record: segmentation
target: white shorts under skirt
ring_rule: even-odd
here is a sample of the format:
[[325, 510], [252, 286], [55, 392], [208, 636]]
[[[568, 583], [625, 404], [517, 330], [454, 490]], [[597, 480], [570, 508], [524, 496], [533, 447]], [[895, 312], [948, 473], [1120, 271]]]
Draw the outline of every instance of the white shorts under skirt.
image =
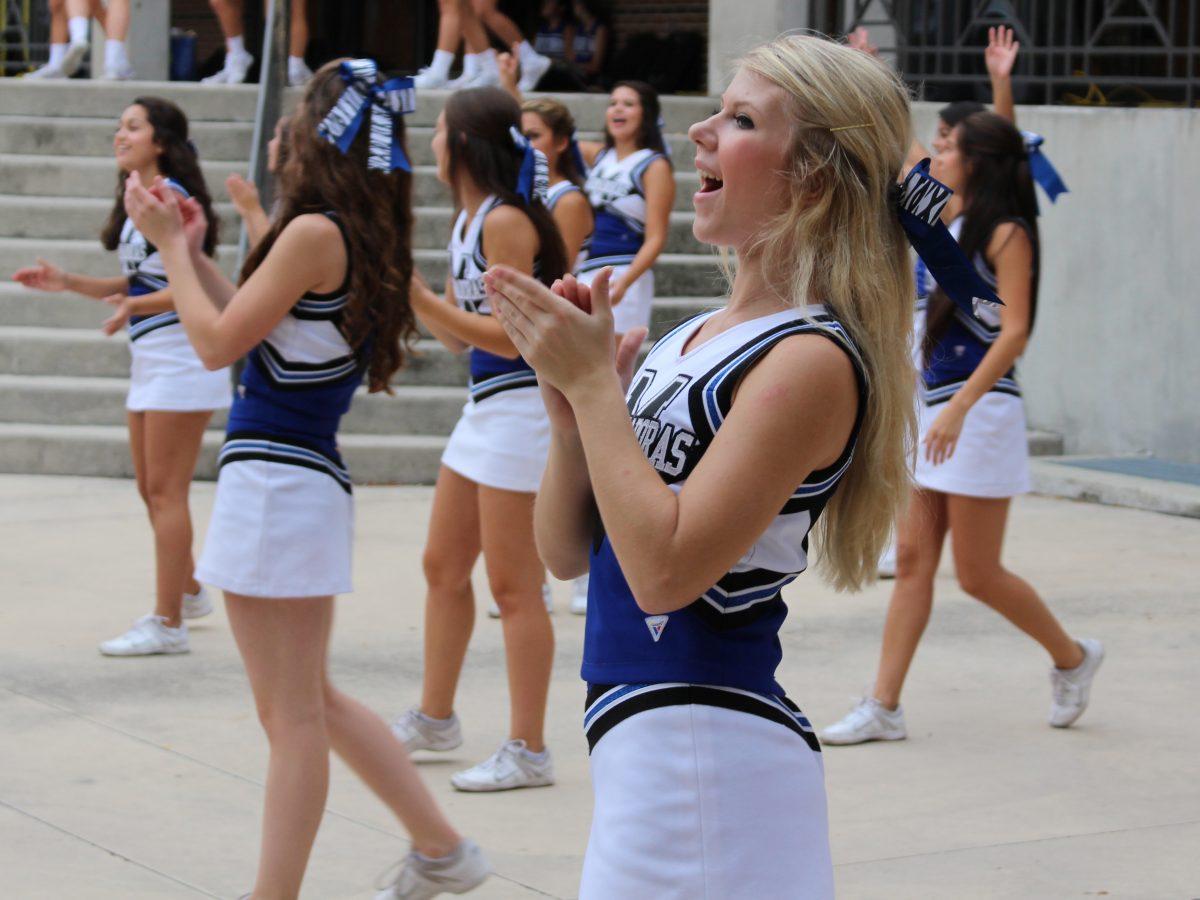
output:
[[654, 708], [631, 715], [598, 738], [590, 758], [594, 795], [594, 813], [581, 881], [580, 900], [698, 900], [825, 900], [834, 896], [822, 759], [798, 733], [760, 716], [721, 707], [694, 704]]
[[477, 402], [468, 401], [443, 453], [442, 464], [479, 485], [510, 491], [532, 493], [538, 490], [548, 455], [550, 436], [549, 420], [538, 387], [506, 390]]
[[152, 331], [130, 343], [131, 358], [130, 385], [126, 402], [126, 409], [133, 412], [148, 411], [196, 411], [226, 409], [231, 405], [233, 387], [229, 368], [210, 371], [201, 363], [178, 323]]
[[961, 434], [953, 455], [940, 465], [934, 465], [925, 458], [923, 441], [928, 429], [945, 406], [941, 403], [930, 407], [918, 401], [920, 441], [913, 480], [919, 487], [945, 493], [987, 498], [1007, 498], [1028, 492], [1031, 488], [1025, 414], [1021, 397], [993, 391], [986, 394], [971, 407], [964, 420]]
[[243, 460], [227, 463], [220, 468], [214, 505], [202, 555], [195, 571], [198, 580], [248, 597], [294, 598], [343, 594], [352, 591], [353, 498], [333, 476], [309, 468], [261, 460]]
[[[615, 333], [624, 334], [636, 327], [649, 327], [651, 319], [654, 291], [654, 277], [653, 270], [649, 270], [637, 279], [626, 291], [621, 302], [613, 309]], [[589, 286], [601, 269], [597, 269], [580, 273], [577, 280]], [[622, 279], [628, 270], [626, 266], [614, 267], [610, 282]]]

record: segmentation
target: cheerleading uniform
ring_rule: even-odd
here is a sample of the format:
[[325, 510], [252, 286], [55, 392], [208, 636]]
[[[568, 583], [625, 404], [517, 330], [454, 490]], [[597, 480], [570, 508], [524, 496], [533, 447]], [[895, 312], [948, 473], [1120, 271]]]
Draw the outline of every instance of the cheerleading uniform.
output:
[[[549, 451], [550, 425], [533, 369], [521, 358], [509, 359], [473, 346], [469, 351], [470, 365], [469, 396], [442, 456], [442, 464], [477, 484], [511, 491], [537, 492]], [[483, 251], [483, 227], [487, 214], [502, 204], [498, 197], [489, 196], [469, 221], [465, 210], [461, 211], [454, 227], [449, 248], [455, 299], [463, 310], [482, 315], [492, 315], [482, 276], [489, 266]]]
[[[229, 417], [226, 440], [220, 452], [216, 497], [205, 546], [196, 573], [199, 580], [248, 596], [286, 598], [333, 595], [352, 591], [351, 573], [354, 506], [351, 479], [337, 447], [337, 429], [366, 373], [370, 340], [353, 349], [343, 331], [342, 319], [350, 296], [351, 260], [347, 241], [347, 272], [341, 288], [329, 293], [306, 292], [248, 357]], [[326, 214], [341, 230], [344, 226], [333, 213]]]
[[646, 615], [636, 603], [602, 523], [593, 541], [582, 675], [589, 687], [583, 727], [590, 747], [595, 806], [581, 889], [581, 900], [609, 898], [828, 898], [834, 895], [820, 746], [808, 721], [774, 678], [782, 653], [778, 632], [788, 612], [780, 591], [808, 567], [808, 535], [850, 465], [865, 406], [865, 381], [855, 346], [840, 323], [821, 306], [786, 310], [744, 322], [685, 352], [686, 344], [713, 312], [688, 320], [656, 342], [626, 394], [634, 431], [649, 461], [672, 491], [680, 492], [728, 414], [739, 382], [775, 345], [793, 335], [815, 334], [833, 341], [853, 361], [859, 385], [859, 415], [843, 452], [832, 465], [808, 476], [740, 561], [691, 604], [665, 615]]
[[[128, 411], [208, 411], [229, 407], [232, 395], [230, 372], [225, 368], [210, 372], [202, 363], [189, 342], [177, 312], [172, 310], [161, 313], [131, 317], [128, 326], [131, 356], [130, 383], [126, 404]], [[137, 229], [132, 218], [126, 218], [119, 237], [118, 252], [123, 274], [128, 280], [128, 296], [135, 297], [153, 293], [168, 287], [166, 271], [159, 252]], [[185, 199], [189, 193], [177, 182], [169, 179], [167, 185]]]

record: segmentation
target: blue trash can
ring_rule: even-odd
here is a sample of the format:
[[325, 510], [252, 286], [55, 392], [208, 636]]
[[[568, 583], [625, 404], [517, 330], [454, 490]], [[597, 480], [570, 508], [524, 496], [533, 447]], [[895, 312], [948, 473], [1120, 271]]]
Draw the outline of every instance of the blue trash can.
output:
[[171, 81], [196, 81], [196, 75], [197, 35], [193, 32], [172, 27], [170, 35], [170, 63], [169, 72]]

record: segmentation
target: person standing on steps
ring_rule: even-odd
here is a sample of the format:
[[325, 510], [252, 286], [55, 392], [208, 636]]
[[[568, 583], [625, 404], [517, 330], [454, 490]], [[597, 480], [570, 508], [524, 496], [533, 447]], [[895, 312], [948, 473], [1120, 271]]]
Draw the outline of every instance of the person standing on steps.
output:
[[442, 298], [417, 281], [412, 302], [418, 317], [448, 350], [470, 355], [469, 399], [444, 451], [435, 491], [423, 564], [427, 582], [422, 695], [419, 703], [394, 720], [393, 731], [410, 750], [450, 751], [462, 743], [461, 725], [455, 711], [455, 694], [477, 614], [470, 574], [482, 554], [491, 592], [500, 609], [510, 698], [509, 736], [490, 758], [450, 779], [458, 791], [489, 792], [554, 784], [553, 761], [544, 741], [546, 705], [553, 661], [554, 635], [543, 599], [545, 572], [533, 538], [534, 498], [544, 470], [550, 428], [534, 374], [497, 321], [483, 287], [483, 273], [490, 265], [505, 264], [550, 284], [569, 270], [562, 241], [545, 201], [548, 179], [545, 158], [520, 134], [521, 110], [515, 99], [497, 87], [461, 90], [450, 97], [438, 118], [433, 139], [438, 179], [452, 188], [459, 212], [449, 242], [449, 273]]
[[247, 260], [237, 288], [199, 252], [204, 212], [133, 176], [125, 192], [132, 217], [160, 249], [188, 338], [207, 366], [218, 367], [248, 355], [221, 452], [216, 495], [200, 572], [225, 592], [227, 612], [270, 749], [257, 876], [252, 899], [297, 898], [327, 799], [331, 748], [396, 815], [412, 839], [412, 853], [377, 900], [408, 900], [469, 891], [486, 879], [491, 869], [479, 848], [452, 828], [384, 721], [330, 683], [327, 667], [335, 595], [352, 590], [353, 488], [337, 447], [337, 427], [365, 376], [370, 391], [386, 391], [416, 330], [409, 297], [412, 274], [412, 175], [405, 151], [403, 116], [416, 106], [410, 79], [382, 80], [373, 60], [330, 62], [311, 79], [291, 122], [288, 160], [281, 174], [279, 215]]
[[1052, 659], [1050, 725], [1064, 729], [1078, 720], [1088, 705], [1092, 681], [1104, 657], [1103, 645], [1095, 639], [1072, 639], [1030, 584], [1003, 566], [1000, 557], [1012, 498], [1030, 490], [1025, 414], [1014, 365], [1027, 346], [1037, 309], [1040, 256], [1036, 199], [1025, 140], [1011, 122], [992, 112], [976, 112], [961, 120], [942, 141], [930, 173], [960, 198], [961, 211], [949, 228], [983, 280], [1005, 301], [998, 313], [982, 305], [972, 313], [952, 305], [935, 278], [923, 325], [919, 411], [920, 434], [912, 495], [897, 529], [897, 574], [885, 623], [880, 661], [873, 689], [846, 716], [820, 733], [824, 743], [837, 745], [906, 738], [908, 732], [900, 702], [901, 690], [932, 609], [935, 577], [946, 536], [949, 532], [959, 586], [1037, 641]]
[[[244, 82], [248, 71], [254, 62], [254, 56], [245, 48], [244, 33], [244, 0], [208, 0], [217, 18], [226, 43], [226, 52], [223, 67], [216, 73], [201, 80], [205, 84], [240, 84]], [[307, 17], [307, 0], [292, 0], [289, 41], [289, 54], [287, 60], [287, 85], [294, 87], [303, 85], [313, 75], [304, 60], [309, 38], [309, 31]]]
[[228, 369], [208, 371], [189, 344], [173, 304], [173, 292], [159, 251], [126, 213], [123, 187], [134, 172], [147, 181], [165, 177], [168, 189], [202, 207], [208, 222], [200, 249], [210, 255], [217, 249], [218, 227], [196, 153], [188, 137], [188, 119], [174, 103], [157, 97], [139, 97], [122, 113], [113, 141], [118, 171], [116, 202], [100, 236], [105, 249], [118, 251], [123, 274], [119, 277], [95, 278], [64, 271], [43, 260], [14, 274], [14, 279], [30, 288], [47, 291], [70, 291], [108, 302], [115, 310], [103, 328], [110, 335], [128, 326], [131, 357], [130, 385], [126, 401], [130, 446], [138, 490], [145, 504], [154, 535], [155, 607], [123, 634], [100, 645], [100, 652], [111, 657], [187, 653], [190, 647], [186, 620], [210, 614], [213, 605], [193, 572], [192, 529], [188, 496], [204, 432], [214, 410], [228, 408], [232, 393]]
[[[498, 86], [500, 82], [496, 52], [492, 47], [487, 33], [490, 29], [507, 46], [512, 47], [519, 61], [521, 91], [531, 91], [550, 68], [553, 60], [536, 51], [512, 21], [498, 9], [497, 0], [439, 0], [439, 23], [437, 47], [430, 65], [421, 69], [413, 79], [419, 89], [442, 89], [457, 90], [475, 87]], [[462, 75], [452, 80], [449, 73], [460, 44], [465, 44]]]
[[23, 77], [40, 80], [68, 79], [77, 72], [90, 48], [89, 31], [90, 21], [94, 19], [106, 30], [104, 65], [98, 75], [93, 68], [93, 77], [108, 81], [130, 80], [136, 77], [128, 56], [127, 41], [130, 22], [130, 0], [108, 0], [107, 4], [97, 0], [48, 0], [51, 19], [49, 55], [49, 62]]

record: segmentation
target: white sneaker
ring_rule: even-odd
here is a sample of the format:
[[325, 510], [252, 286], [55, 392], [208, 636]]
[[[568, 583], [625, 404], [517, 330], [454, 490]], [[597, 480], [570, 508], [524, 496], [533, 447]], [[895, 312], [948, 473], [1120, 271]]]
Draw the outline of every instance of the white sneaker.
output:
[[99, 649], [102, 654], [108, 656], [140, 656], [160, 654], [182, 654], [190, 651], [186, 623], [182, 623], [178, 628], [172, 628], [165, 625], [165, 618], [149, 614], [138, 619], [132, 628], [120, 636], [100, 644]]
[[213, 610], [213, 604], [204, 586], [202, 584], [195, 594], [183, 593], [182, 619], [197, 619], [211, 614]]
[[219, 72], [200, 80], [204, 84], [239, 84], [244, 82], [247, 73], [254, 61], [254, 56], [247, 52], [237, 54], [226, 53], [223, 67]]
[[111, 81], [123, 81], [135, 79], [136, 75], [135, 70], [128, 63], [117, 66], [106, 66], [100, 80]]
[[1048, 722], [1054, 727], [1065, 728], [1076, 722], [1087, 708], [1092, 682], [1104, 658], [1104, 648], [1100, 641], [1093, 639], [1082, 639], [1077, 642], [1084, 653], [1084, 660], [1074, 669], [1052, 668], [1050, 674], [1052, 689], [1052, 705]]
[[76, 73], [89, 49], [89, 45], [85, 42], [72, 42], [67, 49], [61, 64], [61, 69], [66, 77], [72, 76]]
[[[552, 593], [549, 584], [543, 584], [542, 591], [544, 604], [548, 614], [553, 614], [554, 609]], [[501, 617], [501, 611], [493, 599], [487, 611], [488, 616], [495, 619]]]
[[877, 566], [877, 576], [881, 579], [894, 579], [896, 576], [896, 545], [894, 536], [889, 542], [880, 559]]
[[470, 839], [464, 838], [451, 854], [444, 858], [430, 859], [412, 851], [402, 862], [395, 877], [384, 876], [389, 883], [375, 895], [375, 900], [428, 900], [442, 894], [464, 894], [483, 883], [491, 873], [491, 869], [481, 849]]
[[418, 90], [443, 89], [447, 88], [449, 81], [448, 76], [430, 67], [424, 67], [419, 70], [417, 74], [413, 77], [414, 85]]
[[821, 742], [832, 745], [849, 745], [878, 740], [903, 740], [907, 737], [902, 708], [898, 706], [895, 711], [889, 710], [872, 697], [864, 697], [848, 714], [839, 721], [819, 733]]
[[303, 85], [311, 78], [313, 74], [312, 70], [308, 67], [302, 59], [295, 59], [289, 58], [288, 65], [288, 85], [292, 87], [298, 87]]
[[425, 715], [414, 706], [392, 722], [391, 729], [396, 738], [402, 742], [409, 753], [419, 750], [448, 751], [458, 747], [462, 742], [461, 727], [457, 716], [452, 714], [448, 720], [438, 720]]
[[575, 579], [572, 586], [572, 595], [570, 603], [570, 613], [577, 615], [586, 615], [588, 598], [589, 576], [586, 574]]
[[551, 59], [538, 53], [530, 57], [528, 61], [521, 61], [521, 73], [518, 83], [518, 88], [522, 93], [532, 91], [551, 66]]
[[530, 754], [523, 739], [508, 740], [487, 760], [471, 768], [455, 774], [450, 778], [452, 786], [461, 791], [474, 792], [490, 792], [530, 787], [554, 785], [553, 763], [548, 749], [539, 754]]
[[24, 79], [37, 80], [57, 80], [69, 78], [60, 66], [52, 66], [47, 63], [37, 69], [22, 76]]
[[482, 70], [478, 70], [468, 75], [465, 71], [457, 77], [446, 82], [444, 86], [446, 90], [454, 91], [481, 86], [485, 83], [479, 80], [483, 74]]

